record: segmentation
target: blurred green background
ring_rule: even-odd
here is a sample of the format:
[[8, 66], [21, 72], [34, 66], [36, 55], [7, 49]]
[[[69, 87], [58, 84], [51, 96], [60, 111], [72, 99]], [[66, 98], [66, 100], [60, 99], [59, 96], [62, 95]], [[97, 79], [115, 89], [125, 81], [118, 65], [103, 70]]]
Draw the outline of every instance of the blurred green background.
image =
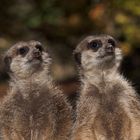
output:
[[45, 45], [43, 46], [48, 46], [53, 58], [52, 73], [53, 77], [58, 81], [73, 81], [77, 76], [76, 68], [73, 60], [72, 53], [73, 50], [78, 43], [81, 38], [87, 35], [104, 33], [112, 35], [119, 40], [122, 49], [125, 57], [121, 67], [121, 71], [128, 79], [132, 81], [136, 89], [140, 91], [140, 0], [0, 0], [0, 66], [0, 77], [1, 93], [5, 87], [4, 81], [7, 80], [7, 76], [2, 66], [2, 56], [5, 50], [12, 45], [18, 41], [25, 40], [33, 40], [33, 39], [41, 41]]

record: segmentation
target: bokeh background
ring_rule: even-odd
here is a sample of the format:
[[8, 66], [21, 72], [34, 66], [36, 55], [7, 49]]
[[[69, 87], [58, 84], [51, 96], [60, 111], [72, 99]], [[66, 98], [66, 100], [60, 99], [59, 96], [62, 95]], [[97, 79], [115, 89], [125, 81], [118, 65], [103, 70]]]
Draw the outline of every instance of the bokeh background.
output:
[[7, 87], [7, 75], [3, 68], [2, 59], [5, 50], [12, 45], [18, 41], [34, 40], [33, 39], [41, 41], [44, 45], [48, 47], [53, 58], [53, 63], [51, 71], [54, 78], [62, 87], [66, 93], [70, 95], [75, 93], [78, 84], [77, 79], [77, 73], [75, 64], [72, 56], [72, 52], [75, 47], [81, 39], [87, 35], [103, 33], [113, 35], [119, 42], [124, 54], [124, 59], [121, 67], [121, 71], [127, 78], [133, 82], [133, 84], [138, 91], [140, 91], [140, 0], [0, 0], [0, 94], [3, 95]]

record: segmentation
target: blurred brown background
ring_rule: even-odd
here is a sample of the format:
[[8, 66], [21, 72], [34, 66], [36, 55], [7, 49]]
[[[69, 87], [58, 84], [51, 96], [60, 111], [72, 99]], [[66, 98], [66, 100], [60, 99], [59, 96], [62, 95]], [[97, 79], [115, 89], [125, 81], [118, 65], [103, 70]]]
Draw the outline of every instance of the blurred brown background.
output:
[[26, 41], [27, 40], [35, 39], [40, 41], [45, 45], [43, 46], [48, 46], [53, 58], [52, 74], [54, 78], [62, 87], [67, 94], [75, 94], [75, 90], [78, 86], [76, 69], [72, 55], [73, 50], [81, 38], [87, 35], [104, 33], [112, 35], [119, 40], [121, 46], [125, 56], [124, 60], [122, 64], [121, 71], [127, 78], [133, 82], [133, 84], [138, 91], [140, 91], [140, 0], [0, 0], [0, 67], [0, 94], [3, 95], [7, 86], [6, 82], [8, 78], [2, 66], [2, 56], [5, 50], [16, 42], [22, 40]]

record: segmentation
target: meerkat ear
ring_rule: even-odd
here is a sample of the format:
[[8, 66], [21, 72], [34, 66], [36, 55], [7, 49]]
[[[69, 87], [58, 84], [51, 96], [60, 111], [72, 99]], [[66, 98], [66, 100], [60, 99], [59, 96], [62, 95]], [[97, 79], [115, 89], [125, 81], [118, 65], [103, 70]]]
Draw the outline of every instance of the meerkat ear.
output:
[[73, 54], [76, 62], [77, 62], [78, 65], [81, 65], [81, 53], [79, 52], [74, 52]]
[[12, 60], [10, 56], [4, 56], [3, 60], [4, 62], [4, 68], [8, 73], [10, 70], [10, 65]]

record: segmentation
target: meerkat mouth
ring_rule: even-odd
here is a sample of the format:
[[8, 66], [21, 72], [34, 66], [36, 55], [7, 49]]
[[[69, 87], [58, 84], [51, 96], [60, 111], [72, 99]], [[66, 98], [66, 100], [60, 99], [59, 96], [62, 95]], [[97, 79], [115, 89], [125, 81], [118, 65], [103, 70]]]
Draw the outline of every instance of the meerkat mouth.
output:
[[37, 57], [33, 58], [32, 59], [27, 61], [27, 64], [37, 65], [42, 63], [42, 58], [41, 57], [35, 58]]
[[108, 52], [100, 56], [98, 56], [99, 59], [108, 58], [113, 58], [115, 56], [114, 53], [110, 52]]

